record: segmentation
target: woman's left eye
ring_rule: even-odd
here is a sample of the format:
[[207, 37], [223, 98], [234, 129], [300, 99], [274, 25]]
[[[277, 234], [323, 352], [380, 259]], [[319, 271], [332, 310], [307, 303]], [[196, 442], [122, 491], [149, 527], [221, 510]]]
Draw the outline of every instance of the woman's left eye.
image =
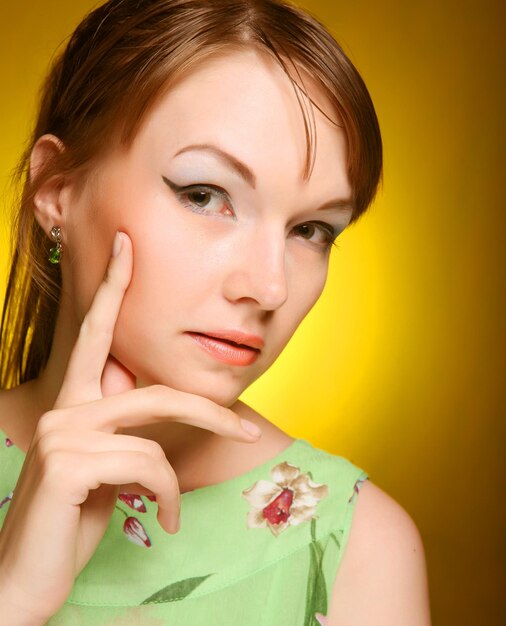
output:
[[311, 238], [315, 231], [320, 234], [320, 242], [315, 241], [318, 245], [322, 245], [326, 250], [332, 246], [337, 246], [335, 241], [337, 234], [333, 226], [327, 223], [315, 221], [316, 222], [309, 222], [301, 224], [295, 227], [300, 233], [302, 230], [302, 236], [306, 239], [305, 235], [309, 235], [308, 241], [311, 241]]
[[[181, 188], [164, 177], [164, 180], [183, 204], [191, 210], [198, 213], [207, 214], [217, 214], [222, 213], [222, 209], [225, 207], [230, 215], [235, 215], [231, 207], [231, 203], [230, 198], [226, 192], [219, 187], [212, 185], [192, 185]], [[294, 230], [299, 232], [303, 239], [327, 250], [332, 246], [338, 247], [335, 241], [338, 234], [332, 225], [324, 222], [315, 221], [304, 223], [296, 226]]]

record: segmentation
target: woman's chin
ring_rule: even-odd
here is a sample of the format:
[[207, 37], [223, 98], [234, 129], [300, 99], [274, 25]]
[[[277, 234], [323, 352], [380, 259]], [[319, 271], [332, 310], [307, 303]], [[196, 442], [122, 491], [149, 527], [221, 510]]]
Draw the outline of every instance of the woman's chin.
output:
[[237, 380], [234, 385], [229, 379], [228, 384], [224, 381], [222, 385], [217, 385], [215, 381], [203, 382], [205, 381], [198, 381], [189, 377], [184, 381], [179, 381], [169, 380], [162, 377], [149, 377], [145, 375], [136, 377], [136, 387], [140, 388], [158, 384], [164, 385], [176, 390], [204, 397], [221, 406], [228, 408], [232, 406], [238, 399], [245, 389], [245, 385], [239, 385]]
[[[257, 368], [249, 368], [248, 372], [228, 367], [221, 369], [210, 370], [191, 363], [187, 363], [173, 356], [168, 363], [164, 355], [154, 354], [148, 363], [141, 362], [129, 348], [123, 351], [117, 349], [114, 355], [134, 376], [136, 388], [140, 388], [155, 385], [163, 385], [184, 392], [204, 397], [219, 405], [227, 408], [234, 404], [242, 393], [256, 380], [261, 373]], [[157, 363], [157, 367], [153, 367], [153, 363]], [[174, 368], [174, 362], [179, 364]]]

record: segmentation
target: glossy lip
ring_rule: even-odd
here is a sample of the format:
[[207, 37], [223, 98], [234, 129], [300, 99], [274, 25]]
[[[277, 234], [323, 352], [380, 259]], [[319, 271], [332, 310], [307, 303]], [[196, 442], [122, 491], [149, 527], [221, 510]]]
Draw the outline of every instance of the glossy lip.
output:
[[206, 352], [218, 360], [231, 365], [240, 366], [246, 366], [250, 365], [256, 361], [260, 354], [260, 350], [255, 348], [244, 346], [237, 346], [229, 343], [217, 338], [206, 335], [202, 333], [187, 331], [186, 333]]
[[205, 335], [209, 337], [214, 337], [220, 339], [224, 339], [256, 349], [260, 350], [264, 347], [265, 343], [263, 339], [260, 336], [251, 334], [236, 330], [218, 330], [207, 332], [193, 331], [188, 331], [198, 334]]

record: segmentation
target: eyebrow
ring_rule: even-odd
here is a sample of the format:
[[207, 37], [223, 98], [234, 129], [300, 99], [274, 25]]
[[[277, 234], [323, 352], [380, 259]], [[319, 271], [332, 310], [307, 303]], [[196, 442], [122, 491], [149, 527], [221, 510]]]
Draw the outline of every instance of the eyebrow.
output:
[[[252, 170], [244, 163], [236, 157], [216, 146], [212, 144], [203, 143], [189, 145], [180, 149], [174, 156], [175, 157], [189, 151], [206, 151], [213, 154], [226, 165], [236, 172], [251, 188], [256, 189], [256, 177]], [[353, 209], [353, 203], [351, 198], [337, 199], [328, 201], [315, 210], [317, 211], [343, 209]]]

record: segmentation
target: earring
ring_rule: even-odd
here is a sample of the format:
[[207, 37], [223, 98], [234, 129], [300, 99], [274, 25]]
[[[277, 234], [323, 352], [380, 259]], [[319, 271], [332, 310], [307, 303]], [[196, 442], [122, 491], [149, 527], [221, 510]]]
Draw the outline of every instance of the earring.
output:
[[61, 243], [62, 239], [61, 232], [61, 228], [58, 226], [54, 226], [51, 230], [50, 235], [54, 242], [56, 242], [56, 247], [50, 249], [50, 254], [48, 259], [52, 264], [56, 264], [60, 263], [61, 258], [62, 254], [62, 248]]

